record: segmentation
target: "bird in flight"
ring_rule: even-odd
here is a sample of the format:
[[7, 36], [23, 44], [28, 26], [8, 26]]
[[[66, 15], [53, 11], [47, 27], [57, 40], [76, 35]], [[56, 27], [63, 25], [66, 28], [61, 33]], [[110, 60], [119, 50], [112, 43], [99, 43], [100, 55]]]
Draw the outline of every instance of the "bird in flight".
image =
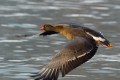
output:
[[41, 30], [45, 31], [39, 35], [43, 35], [43, 36], [55, 34], [60, 34], [64, 36], [69, 40], [70, 40], [70, 43], [65, 46], [64, 49], [63, 49], [53, 57], [51, 61], [46, 66], [42, 68], [40, 72], [33, 76], [35, 80], [57, 80], [60, 73], [62, 74], [62, 78], [63, 77], [68, 73], [74, 69], [87, 61], [92, 58], [95, 54], [97, 50], [99, 45], [101, 45], [105, 48], [112, 48], [112, 45], [110, 43], [101, 33], [86, 27], [80, 26], [79, 24], [71, 23], [61, 23], [54, 25], [46, 24], [41, 27], [40, 26], [40, 31]]

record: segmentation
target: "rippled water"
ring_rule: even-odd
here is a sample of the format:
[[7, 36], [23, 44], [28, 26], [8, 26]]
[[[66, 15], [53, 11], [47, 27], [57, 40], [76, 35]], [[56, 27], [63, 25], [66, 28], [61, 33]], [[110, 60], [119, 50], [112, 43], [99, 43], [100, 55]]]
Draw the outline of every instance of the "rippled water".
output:
[[64, 0], [0, 0], [0, 54], [0, 79], [3, 80], [26, 80], [30, 79], [29, 74], [30, 76], [30, 73], [39, 71], [43, 66], [43, 65], [47, 64], [54, 54], [58, 52], [64, 46], [67, 41], [61, 36], [56, 35], [47, 37], [40, 37], [18, 38], [14, 36], [17, 34], [35, 34], [40, 33], [39, 28], [39, 26], [41, 26], [44, 24], [54, 24], [62, 22], [75, 22], [90, 28], [103, 32], [106, 37], [111, 41], [115, 48], [111, 49], [104, 49], [100, 47], [96, 55], [89, 61], [85, 64], [69, 73], [66, 77], [62, 78], [60, 76], [59, 80], [74, 80], [72, 79], [79, 80], [120, 80], [120, 28], [119, 24], [120, 20], [120, 1], [118, 0]]

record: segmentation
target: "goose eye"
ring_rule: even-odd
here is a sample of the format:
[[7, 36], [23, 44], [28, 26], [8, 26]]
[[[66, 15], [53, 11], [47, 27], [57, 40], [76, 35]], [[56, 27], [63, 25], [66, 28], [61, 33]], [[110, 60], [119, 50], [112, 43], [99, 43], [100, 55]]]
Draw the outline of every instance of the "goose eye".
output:
[[44, 27], [54, 27], [52, 25], [46, 24], [45, 23]]
[[47, 27], [49, 25], [45, 25], [42, 27]]

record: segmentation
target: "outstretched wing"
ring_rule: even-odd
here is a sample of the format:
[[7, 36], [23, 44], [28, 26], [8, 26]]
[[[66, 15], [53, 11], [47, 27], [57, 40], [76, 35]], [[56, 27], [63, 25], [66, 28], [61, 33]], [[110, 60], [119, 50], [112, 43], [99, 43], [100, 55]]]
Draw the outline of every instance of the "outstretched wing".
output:
[[48, 80], [57, 80], [58, 77], [60, 72], [61, 72], [63, 77], [69, 72], [75, 68], [79, 66], [90, 59], [92, 57], [93, 57], [97, 49], [98, 48], [94, 45], [93, 45], [85, 39], [83, 38], [78, 38], [80, 39], [76, 39], [74, 40], [65, 47], [61, 52], [56, 55], [46, 67], [42, 68], [41, 73], [40, 71], [37, 75], [33, 76], [35, 77], [35, 80], [41, 80], [39, 79]]
[[53, 34], [57, 34], [57, 32], [53, 31], [46, 31], [38, 35], [41, 36], [41, 35], [45, 36]]

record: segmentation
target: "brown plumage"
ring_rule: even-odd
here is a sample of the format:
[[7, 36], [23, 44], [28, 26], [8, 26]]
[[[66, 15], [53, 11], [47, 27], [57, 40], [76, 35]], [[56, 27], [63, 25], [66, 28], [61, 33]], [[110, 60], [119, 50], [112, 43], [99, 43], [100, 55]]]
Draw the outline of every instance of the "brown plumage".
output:
[[64, 36], [69, 40], [71, 40], [71, 41], [68, 45], [67, 44], [63, 50], [62, 50], [55, 56], [53, 58], [48, 64], [48, 65], [41, 69], [41, 71], [36, 75], [34, 75], [35, 79], [36, 80], [41, 80], [39, 79], [48, 80], [57, 80], [59, 75], [59, 73], [61, 73], [63, 77], [72, 70], [79, 66], [90, 59], [94, 56], [97, 50], [98, 46], [98, 45], [102, 44], [105, 47], [111, 47], [109, 48], [113, 47], [111, 46], [109, 41], [105, 38], [100, 33], [88, 28], [82, 27], [78, 25], [62, 24], [58, 24], [53, 26], [51, 25], [45, 25], [39, 29], [46, 31], [42, 33], [39, 35], [43, 35], [44, 36], [58, 33]]

